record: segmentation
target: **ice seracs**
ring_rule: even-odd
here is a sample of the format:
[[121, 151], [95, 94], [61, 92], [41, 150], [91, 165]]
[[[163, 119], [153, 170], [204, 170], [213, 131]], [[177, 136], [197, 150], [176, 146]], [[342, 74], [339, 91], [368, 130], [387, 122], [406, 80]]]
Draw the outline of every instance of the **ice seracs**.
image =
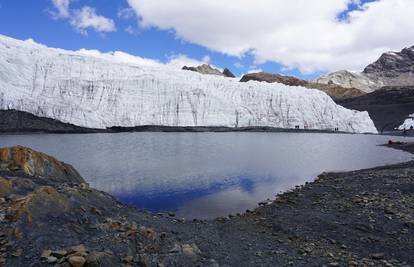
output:
[[402, 130], [406, 129], [406, 130], [414, 128], [414, 114], [411, 114], [409, 117], [411, 118], [407, 118], [402, 125], [397, 129]]
[[240, 83], [235, 79], [184, 71], [161, 65], [157, 66], [123, 63], [113, 59], [108, 55], [104, 58], [87, 55], [83, 53], [45, 47], [30, 41], [21, 41], [0, 35], [0, 108], [20, 110], [85, 127], [100, 128], [115, 126], [163, 125], [170, 126], [227, 126], [231, 127], [254, 126], [265, 126], [287, 128], [334, 129], [351, 132], [377, 132], [367, 112], [359, 112], [347, 109], [335, 104], [333, 100], [323, 92], [299, 87], [288, 87], [279, 83], [272, 84], [256, 82]]

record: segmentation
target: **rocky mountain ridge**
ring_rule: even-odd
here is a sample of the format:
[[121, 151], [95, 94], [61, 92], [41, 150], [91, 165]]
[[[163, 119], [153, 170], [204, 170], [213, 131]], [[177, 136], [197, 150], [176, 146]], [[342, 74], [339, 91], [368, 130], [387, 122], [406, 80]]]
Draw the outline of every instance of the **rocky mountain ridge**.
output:
[[281, 83], [290, 86], [300, 86], [305, 87], [311, 89], [317, 89], [326, 93], [334, 99], [339, 99], [360, 96], [366, 93], [362, 91], [354, 88], [346, 88], [338, 85], [332, 84], [326, 84], [303, 80], [290, 76], [285, 76], [278, 74], [274, 74], [263, 72], [258, 73], [250, 73], [243, 76], [240, 82], [247, 82], [252, 80], [257, 81], [272, 83]]
[[334, 84], [346, 87], [353, 87], [361, 90], [365, 92], [371, 92], [379, 89], [385, 86], [414, 86], [414, 46], [402, 49], [400, 52], [389, 52], [382, 54], [379, 59], [365, 68], [362, 73], [357, 73], [343, 70], [343, 71], [334, 72], [316, 79], [315, 82], [325, 84]]
[[225, 68], [222, 72], [219, 70], [214, 68], [207, 64], [205, 64], [198, 66], [194, 67], [190, 67], [184, 66], [182, 69], [182, 70], [186, 70], [201, 73], [199, 74], [214, 75], [221, 76], [231, 78], [235, 78], [235, 75], [227, 68]]

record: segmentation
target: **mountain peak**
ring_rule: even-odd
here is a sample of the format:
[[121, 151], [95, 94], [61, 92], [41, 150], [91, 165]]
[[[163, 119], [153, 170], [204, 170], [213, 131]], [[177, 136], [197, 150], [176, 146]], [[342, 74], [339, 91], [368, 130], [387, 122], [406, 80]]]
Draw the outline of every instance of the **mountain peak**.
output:
[[403, 49], [399, 52], [390, 51], [382, 54], [376, 61], [369, 65], [360, 73], [355, 73], [347, 71], [340, 71], [331, 73], [314, 80], [318, 83], [331, 84], [336, 84], [345, 87], [353, 87], [366, 92], [372, 92], [384, 86], [410, 86], [414, 85], [414, 45]]
[[382, 54], [380, 58], [376, 61], [368, 66], [364, 69], [363, 73], [368, 76], [375, 81], [383, 78], [392, 79], [398, 85], [414, 85], [414, 46], [412, 47], [403, 49], [399, 52], [389, 52]]
[[227, 68], [226, 67], [222, 73], [219, 69], [214, 68], [208, 64], [202, 64], [202, 65], [195, 67], [191, 67], [185, 66], [181, 69], [184, 70], [185, 70], [197, 72], [202, 74], [213, 75], [228, 77], [233, 78], [235, 77], [233, 73]]

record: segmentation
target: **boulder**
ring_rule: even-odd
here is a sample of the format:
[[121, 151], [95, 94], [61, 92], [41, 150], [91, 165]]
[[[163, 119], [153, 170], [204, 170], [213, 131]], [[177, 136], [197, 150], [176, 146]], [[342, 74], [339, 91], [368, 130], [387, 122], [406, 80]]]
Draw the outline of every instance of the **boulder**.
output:
[[6, 171], [21, 172], [29, 176], [38, 176], [47, 178], [55, 182], [70, 183], [85, 183], [84, 179], [80, 175], [72, 166], [59, 161], [54, 158], [43, 153], [32, 150], [32, 149], [20, 146], [14, 146], [16, 147], [4, 148], [0, 148], [0, 171]]

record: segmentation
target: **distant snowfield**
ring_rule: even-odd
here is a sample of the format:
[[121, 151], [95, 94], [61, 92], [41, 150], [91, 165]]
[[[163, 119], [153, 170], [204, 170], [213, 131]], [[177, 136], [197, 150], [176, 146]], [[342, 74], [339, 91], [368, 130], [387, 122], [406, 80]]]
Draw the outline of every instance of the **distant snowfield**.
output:
[[407, 129], [407, 130], [411, 128], [412, 126], [414, 129], [414, 114], [411, 114], [410, 117], [412, 117], [405, 120], [405, 122], [397, 129], [402, 130]]
[[360, 112], [347, 109], [335, 104], [329, 96], [320, 91], [306, 88], [256, 82], [241, 83], [234, 79], [200, 74], [188, 71], [179, 70], [166, 66], [150, 66], [122, 63], [115, 60], [87, 55], [83, 53], [51, 48], [29, 41], [20, 41], [0, 35], [0, 108], [20, 110], [85, 127], [100, 128], [115, 126], [163, 125], [170, 126], [226, 126], [230, 127], [265, 126], [285, 128], [304, 127], [311, 129], [335, 129], [357, 133], [377, 131], [367, 112]]

